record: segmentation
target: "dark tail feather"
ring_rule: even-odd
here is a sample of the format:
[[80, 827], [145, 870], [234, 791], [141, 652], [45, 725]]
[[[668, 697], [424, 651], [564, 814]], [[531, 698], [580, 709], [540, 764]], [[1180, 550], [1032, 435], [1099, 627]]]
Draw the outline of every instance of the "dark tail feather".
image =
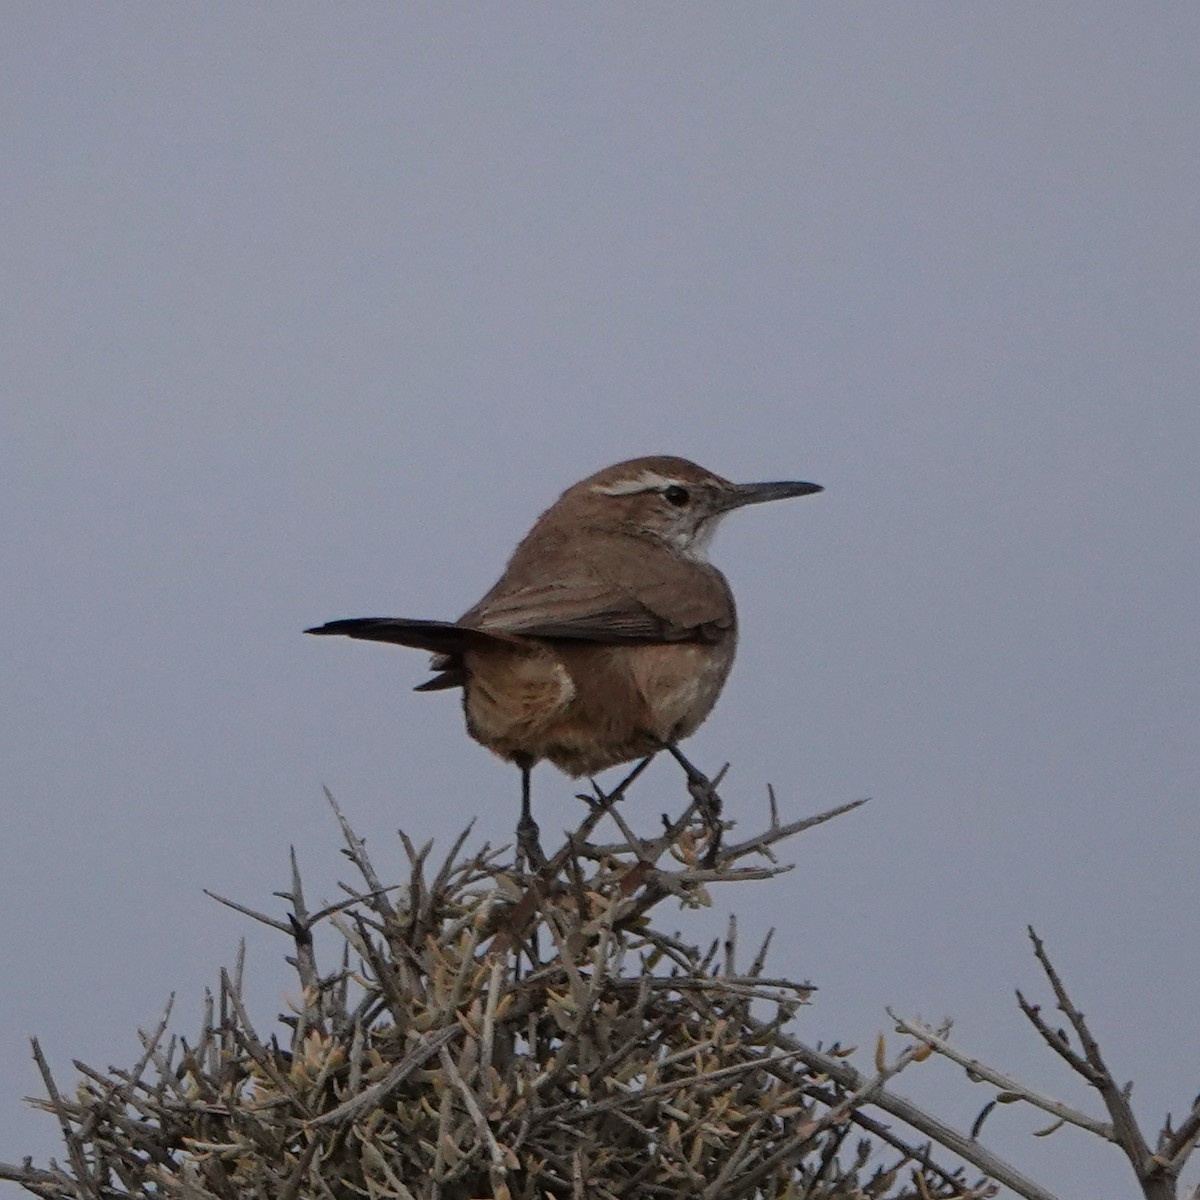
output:
[[413, 690], [417, 692], [431, 692], [441, 690], [446, 690], [465, 686], [467, 678], [466, 671], [460, 666], [451, 666], [440, 671], [430, 679], [421, 684], [415, 686]]
[[395, 644], [437, 653], [453, 655], [461, 653], [469, 643], [472, 634], [479, 635], [451, 622], [397, 618], [359, 618], [333, 621], [304, 631], [315, 635], [342, 635], [354, 638]]
[[390, 643], [423, 650], [453, 658], [469, 647], [500, 642], [515, 646], [531, 647], [530, 639], [499, 631], [485, 631], [463, 626], [453, 622], [403, 618], [357, 618], [333, 621], [304, 631], [316, 635], [341, 635], [359, 639]]

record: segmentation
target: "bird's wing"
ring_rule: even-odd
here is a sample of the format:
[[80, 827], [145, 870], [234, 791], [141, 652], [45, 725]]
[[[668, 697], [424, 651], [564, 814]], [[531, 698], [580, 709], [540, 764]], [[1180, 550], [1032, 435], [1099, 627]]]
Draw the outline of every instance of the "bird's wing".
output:
[[570, 576], [493, 592], [460, 620], [483, 631], [542, 637], [621, 643], [713, 640], [733, 625], [732, 609], [723, 577], [713, 568], [697, 569], [695, 564], [684, 564], [684, 571], [670, 560], [647, 563], [648, 569], [637, 574], [635, 586], [589, 574]]
[[471, 622], [477, 629], [545, 638], [577, 639], [610, 642], [675, 640], [680, 634], [674, 633], [670, 625], [630, 596], [613, 597], [606, 588], [566, 588], [553, 584], [523, 588], [490, 602]]

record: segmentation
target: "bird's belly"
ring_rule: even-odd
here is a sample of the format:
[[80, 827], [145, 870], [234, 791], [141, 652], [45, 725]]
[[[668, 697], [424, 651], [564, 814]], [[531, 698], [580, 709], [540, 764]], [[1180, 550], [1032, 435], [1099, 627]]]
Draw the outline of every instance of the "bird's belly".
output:
[[463, 699], [470, 735], [496, 753], [513, 761], [547, 759], [572, 776], [588, 774], [656, 752], [664, 742], [678, 740], [691, 734], [711, 711], [727, 676], [732, 659], [732, 646], [688, 643], [644, 645], [605, 645], [559, 642], [518, 650], [509, 646], [467, 652], [463, 662], [468, 676]]
[[630, 661], [636, 685], [652, 718], [654, 735], [660, 740], [674, 742], [691, 735], [707, 717], [720, 694], [732, 665], [734, 644], [732, 638], [717, 644], [695, 642], [664, 644], [639, 648], [641, 653]]
[[631, 648], [590, 643], [534, 643], [527, 650], [508, 646], [468, 652], [464, 659], [467, 676], [464, 699], [468, 730], [475, 739], [503, 757], [519, 762], [547, 759], [572, 776], [588, 774], [651, 753], [658, 748], [644, 702], [633, 683], [625, 658]]
[[531, 644], [528, 649], [505, 646], [467, 651], [464, 656], [466, 679], [464, 690], [464, 709], [469, 733], [478, 741], [503, 757], [519, 761], [523, 758], [533, 761], [545, 756], [543, 745], [547, 728], [554, 725], [569, 710], [576, 695], [575, 685], [564, 664], [547, 649]]

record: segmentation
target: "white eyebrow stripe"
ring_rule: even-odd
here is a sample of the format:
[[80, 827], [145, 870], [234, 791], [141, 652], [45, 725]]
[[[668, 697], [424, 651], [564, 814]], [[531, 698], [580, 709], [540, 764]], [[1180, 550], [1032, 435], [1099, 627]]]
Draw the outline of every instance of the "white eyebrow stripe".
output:
[[595, 485], [592, 490], [597, 493], [616, 496], [630, 494], [652, 490], [661, 490], [670, 486], [682, 486], [681, 481], [666, 477], [647, 469], [635, 478], [622, 480], [608, 485]]

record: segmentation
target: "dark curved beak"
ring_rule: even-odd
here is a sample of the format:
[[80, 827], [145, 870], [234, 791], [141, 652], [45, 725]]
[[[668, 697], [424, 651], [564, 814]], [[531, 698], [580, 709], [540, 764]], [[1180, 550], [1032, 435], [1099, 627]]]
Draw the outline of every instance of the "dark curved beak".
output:
[[737, 485], [727, 495], [724, 509], [729, 510], [747, 505], [813, 494], [823, 491], [823, 486], [808, 482], [757, 482]]

